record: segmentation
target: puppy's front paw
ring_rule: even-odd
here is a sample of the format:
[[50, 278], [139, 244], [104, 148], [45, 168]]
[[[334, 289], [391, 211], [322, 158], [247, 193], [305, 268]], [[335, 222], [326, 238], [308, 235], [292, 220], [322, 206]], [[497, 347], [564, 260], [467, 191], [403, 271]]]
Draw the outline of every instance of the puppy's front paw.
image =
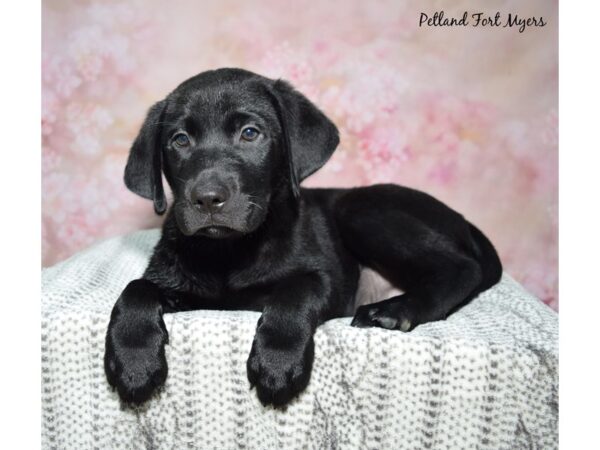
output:
[[309, 382], [314, 354], [314, 343], [312, 339], [301, 349], [296, 348], [290, 349], [275, 348], [261, 344], [259, 338], [255, 337], [250, 355], [247, 364], [247, 370], [248, 378], [252, 386], [256, 388], [257, 395], [263, 406], [272, 405], [276, 407], [282, 407], [304, 390]]
[[118, 391], [120, 398], [127, 404], [138, 405], [148, 400], [157, 389], [164, 384], [168, 371], [164, 348], [168, 339], [166, 331], [159, 327], [147, 329], [144, 333], [134, 339], [127, 333], [132, 331], [118, 325], [109, 326], [107, 335], [104, 361], [105, 371], [109, 384]]
[[362, 328], [369, 327], [378, 327], [386, 329], [398, 329], [402, 331], [411, 331], [417, 324], [416, 316], [409, 306], [408, 299], [402, 295], [387, 300], [367, 305], [363, 305], [358, 308], [352, 321], [351, 326]]

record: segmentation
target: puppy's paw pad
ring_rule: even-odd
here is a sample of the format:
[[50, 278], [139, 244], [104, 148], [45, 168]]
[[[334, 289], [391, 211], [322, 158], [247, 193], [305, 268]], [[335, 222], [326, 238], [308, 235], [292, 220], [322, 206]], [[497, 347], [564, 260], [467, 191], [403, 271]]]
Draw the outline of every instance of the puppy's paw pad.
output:
[[414, 321], [409, 318], [407, 313], [401, 305], [393, 303], [382, 304], [363, 305], [358, 308], [352, 321], [351, 326], [362, 328], [369, 327], [377, 327], [392, 330], [410, 331], [415, 326]]
[[360, 328], [376, 326], [373, 323], [373, 317], [378, 313], [378, 308], [371, 305], [363, 305], [358, 308], [351, 323], [351, 327], [352, 326]]
[[400, 330], [403, 331], [408, 331], [411, 329], [411, 325], [412, 325], [410, 320], [405, 318], [405, 319], [402, 320], [400, 324]]
[[373, 315], [372, 320], [377, 323], [379, 327], [387, 329], [394, 329], [397, 327], [398, 321], [396, 318], [384, 316]]

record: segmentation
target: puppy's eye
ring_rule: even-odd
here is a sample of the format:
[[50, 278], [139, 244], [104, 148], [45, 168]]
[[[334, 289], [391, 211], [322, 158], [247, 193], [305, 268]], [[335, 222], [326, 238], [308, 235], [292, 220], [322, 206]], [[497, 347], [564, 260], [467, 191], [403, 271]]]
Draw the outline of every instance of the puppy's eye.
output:
[[251, 127], [247, 127], [243, 129], [241, 134], [241, 138], [247, 141], [253, 141], [258, 137], [260, 133], [259, 132], [256, 128]]
[[172, 142], [176, 147], [181, 148], [185, 148], [189, 146], [190, 145], [190, 141], [188, 136], [184, 133], [178, 133], [172, 138]]

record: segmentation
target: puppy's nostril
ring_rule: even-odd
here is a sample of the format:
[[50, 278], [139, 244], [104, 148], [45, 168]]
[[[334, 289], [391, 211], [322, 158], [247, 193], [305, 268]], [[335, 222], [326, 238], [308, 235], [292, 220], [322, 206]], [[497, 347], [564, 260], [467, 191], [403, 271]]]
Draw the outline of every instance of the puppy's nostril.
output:
[[195, 202], [198, 207], [205, 210], [214, 211], [221, 208], [225, 204], [227, 200], [227, 196], [221, 193], [208, 191], [210, 192], [197, 193], [194, 197]]
[[215, 197], [213, 198], [199, 198], [198, 197], [197, 202], [200, 206], [209, 205], [218, 206], [224, 203], [224, 200], [220, 198]]

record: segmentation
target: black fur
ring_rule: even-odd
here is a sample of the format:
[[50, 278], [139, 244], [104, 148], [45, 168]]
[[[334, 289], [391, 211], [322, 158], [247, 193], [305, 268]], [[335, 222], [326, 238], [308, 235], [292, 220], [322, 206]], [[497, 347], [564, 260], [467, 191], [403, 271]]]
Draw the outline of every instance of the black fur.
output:
[[356, 310], [352, 325], [360, 327], [380, 327], [408, 331], [425, 322], [439, 320], [499, 280], [503, 268], [490, 241], [460, 215], [427, 194], [393, 184], [351, 189], [301, 189], [298, 184], [327, 161], [339, 142], [337, 129], [322, 112], [284, 81], [274, 81], [240, 69], [223, 69], [203, 73], [186, 81], [162, 101], [153, 106], [132, 147], [124, 178], [131, 191], [154, 201], [156, 213], [166, 212], [166, 203], [161, 178], [162, 171], [173, 190], [174, 202], [165, 219], [162, 236], [141, 280], [132, 281], [116, 302], [107, 332], [105, 362], [107, 379], [126, 403], [141, 404], [166, 380], [167, 370], [164, 347], [168, 340], [162, 314], [195, 309], [245, 309], [262, 311], [247, 364], [247, 375], [263, 405], [283, 406], [303, 390], [309, 382], [314, 352], [313, 334], [318, 326], [330, 318], [353, 315], [360, 265], [373, 268], [406, 293]]

